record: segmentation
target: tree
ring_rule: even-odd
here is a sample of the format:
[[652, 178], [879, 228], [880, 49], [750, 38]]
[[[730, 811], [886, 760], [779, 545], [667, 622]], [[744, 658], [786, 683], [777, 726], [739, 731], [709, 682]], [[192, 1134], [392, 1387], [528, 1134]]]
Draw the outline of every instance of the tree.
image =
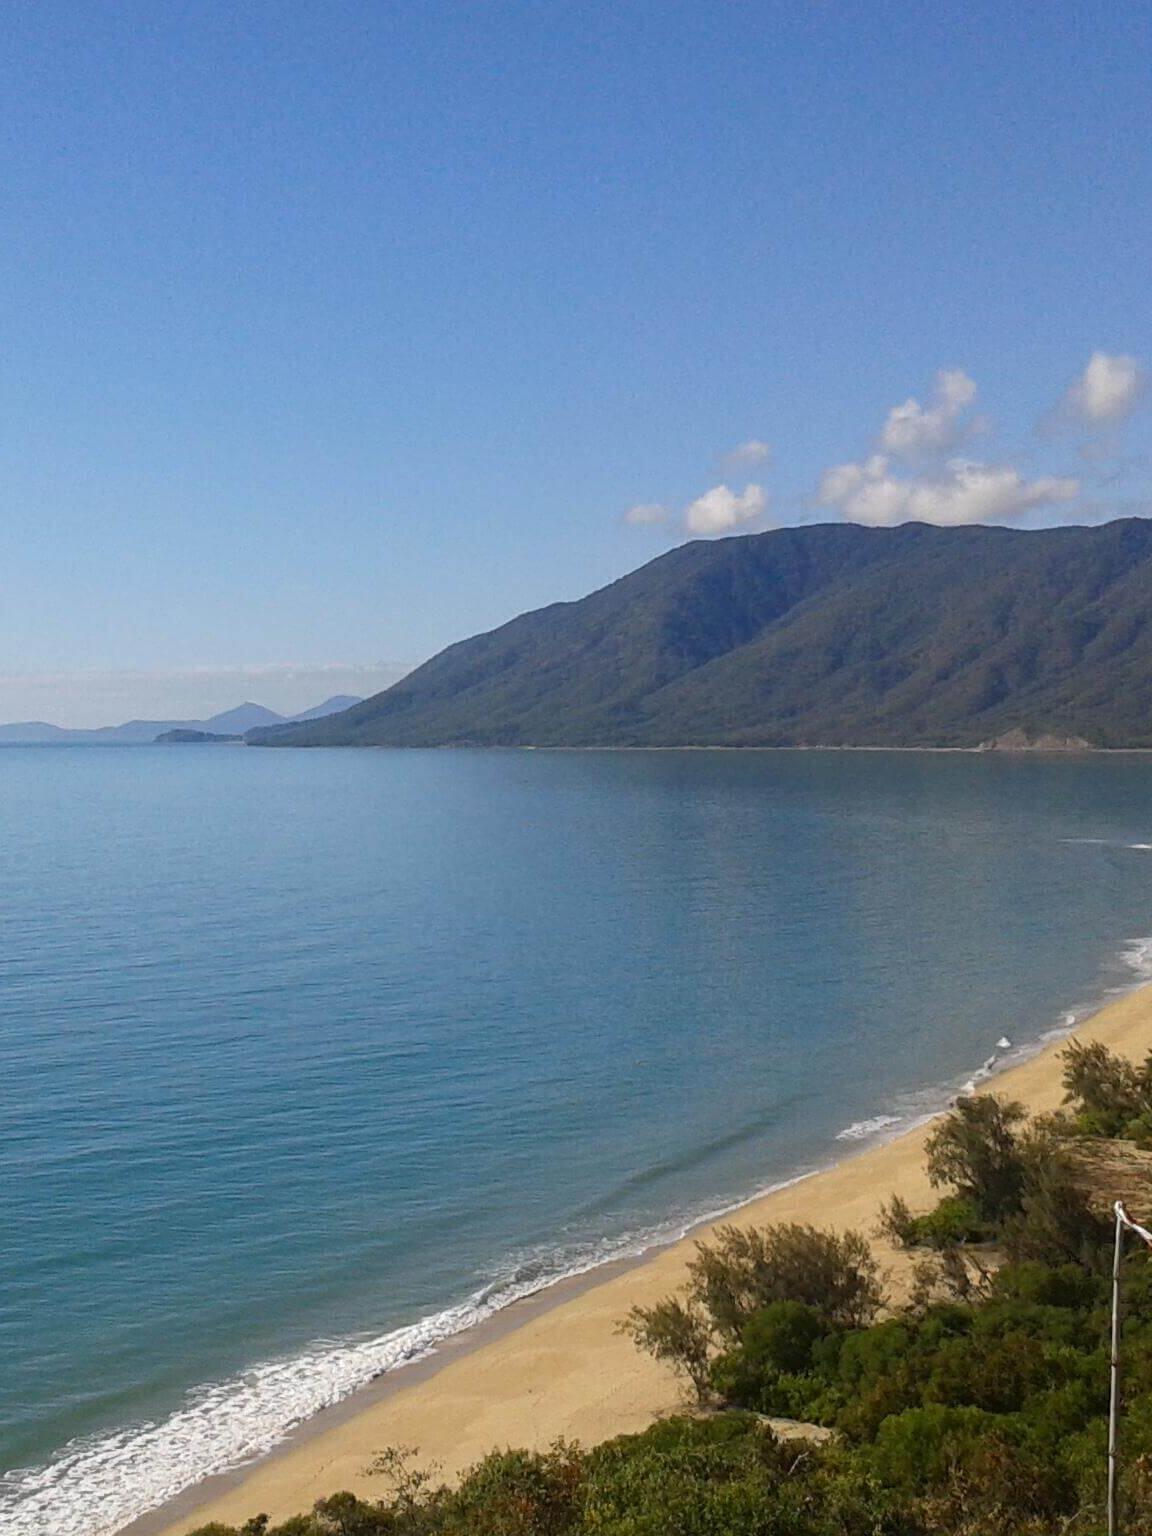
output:
[[949, 1186], [973, 1205], [982, 1218], [997, 1224], [1020, 1210], [1026, 1181], [1026, 1166], [1017, 1129], [1026, 1117], [1022, 1105], [983, 1096], [961, 1098], [926, 1141], [926, 1157], [929, 1179], [934, 1187]]
[[801, 1302], [817, 1311], [830, 1322], [853, 1328], [870, 1322], [883, 1302], [878, 1265], [865, 1238], [854, 1231], [836, 1234], [793, 1222], [758, 1228], [720, 1227], [713, 1243], [697, 1242], [695, 1258], [689, 1263], [688, 1296], [707, 1314], [719, 1336], [733, 1343], [754, 1314], [774, 1302]]
[[1112, 1222], [1094, 1210], [1066, 1153], [1046, 1137], [1030, 1137], [1023, 1145], [1025, 1175], [1019, 1210], [1005, 1220], [1001, 1234], [1008, 1256], [1016, 1262], [1034, 1260], [1053, 1267], [1073, 1263], [1097, 1272], [1108, 1265]]
[[712, 1349], [710, 1324], [695, 1302], [686, 1304], [673, 1297], [658, 1301], [652, 1308], [633, 1307], [618, 1329], [632, 1338], [637, 1347], [670, 1365], [689, 1380], [699, 1402], [704, 1402], [708, 1396]]
[[1084, 1043], [1072, 1040], [1063, 1052], [1065, 1103], [1073, 1106], [1075, 1128], [1080, 1134], [1113, 1138], [1128, 1137], [1144, 1142], [1152, 1133], [1152, 1056], [1139, 1068], [1111, 1052], [1100, 1042]]
[[620, 1327], [641, 1348], [688, 1377], [700, 1402], [709, 1394], [712, 1361], [718, 1347], [738, 1344], [751, 1320], [777, 1303], [800, 1303], [826, 1326], [862, 1327], [873, 1319], [883, 1302], [878, 1266], [865, 1239], [858, 1233], [835, 1234], [798, 1224], [780, 1224], [762, 1228], [719, 1227], [713, 1242], [697, 1242], [695, 1258], [689, 1263], [686, 1299], [666, 1298], [650, 1308], [634, 1307]]

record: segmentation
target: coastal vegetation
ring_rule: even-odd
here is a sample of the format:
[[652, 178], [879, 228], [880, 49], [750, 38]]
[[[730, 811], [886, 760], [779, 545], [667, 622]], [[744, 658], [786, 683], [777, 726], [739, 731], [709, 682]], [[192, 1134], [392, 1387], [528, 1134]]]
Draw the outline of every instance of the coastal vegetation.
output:
[[[259, 1515], [242, 1526], [204, 1525], [193, 1536], [930, 1536], [1093, 1536], [1103, 1530], [1111, 1235], [1106, 1196], [1093, 1172], [1102, 1155], [1113, 1194], [1141, 1194], [1142, 1154], [1124, 1134], [1143, 1138], [1152, 1060], [1136, 1068], [1097, 1045], [1071, 1044], [1064, 1053], [1065, 1109], [1029, 1123], [1020, 1106], [987, 1095], [959, 1100], [927, 1142], [927, 1172], [943, 1196], [934, 1210], [916, 1215], [900, 1200], [883, 1207], [881, 1233], [907, 1254], [900, 1298], [886, 1294], [881, 1268], [866, 1236], [791, 1223], [749, 1230], [727, 1225], [697, 1247], [682, 1293], [631, 1313], [620, 1326], [642, 1347], [680, 1372], [695, 1402], [692, 1410], [590, 1449], [560, 1442], [543, 1452], [496, 1450], [450, 1486], [397, 1450], [380, 1457], [381, 1497], [369, 1500], [341, 1492], [278, 1526]], [[1125, 1259], [1125, 1529], [1134, 1536], [1152, 1536], [1152, 1263], [1141, 1249]]]
[[557, 603], [449, 647], [388, 690], [325, 720], [253, 731], [247, 739], [257, 745], [524, 746], [1005, 746], [1152, 747], [1152, 522], [1130, 518], [1101, 526], [1046, 528], [819, 525], [685, 544], [578, 602]]

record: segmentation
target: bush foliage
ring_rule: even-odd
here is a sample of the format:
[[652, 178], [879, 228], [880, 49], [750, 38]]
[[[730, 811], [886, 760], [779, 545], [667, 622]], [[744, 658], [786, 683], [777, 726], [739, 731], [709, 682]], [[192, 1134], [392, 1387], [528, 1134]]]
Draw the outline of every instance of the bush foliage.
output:
[[689, 1381], [702, 1402], [710, 1395], [712, 1363], [721, 1349], [738, 1344], [749, 1322], [776, 1303], [811, 1307], [835, 1323], [848, 1327], [863, 1325], [874, 1317], [882, 1302], [877, 1263], [866, 1240], [857, 1233], [833, 1234], [805, 1225], [788, 1223], [762, 1228], [743, 1229], [730, 1225], [718, 1228], [714, 1242], [697, 1242], [695, 1258], [689, 1263], [685, 1300], [670, 1297], [649, 1308], [634, 1307], [620, 1327], [644, 1350], [669, 1363]]
[[1115, 1055], [1099, 1042], [1085, 1043], [1072, 1041], [1063, 1052], [1065, 1101], [1070, 1108], [1063, 1118], [1062, 1130], [1080, 1136], [1130, 1139], [1143, 1147], [1152, 1146], [1152, 1052], [1139, 1067]]

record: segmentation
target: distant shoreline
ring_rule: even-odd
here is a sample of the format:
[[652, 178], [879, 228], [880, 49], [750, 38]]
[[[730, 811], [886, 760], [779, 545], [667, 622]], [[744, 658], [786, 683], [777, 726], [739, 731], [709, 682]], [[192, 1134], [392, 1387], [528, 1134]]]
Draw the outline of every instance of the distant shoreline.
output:
[[[589, 1443], [639, 1429], [681, 1404], [671, 1373], [636, 1351], [614, 1328], [632, 1304], [649, 1304], [678, 1286], [694, 1239], [715, 1223], [707, 1223], [679, 1241], [556, 1284], [455, 1338], [426, 1359], [385, 1376], [296, 1427], [282, 1444], [249, 1465], [204, 1481], [122, 1529], [118, 1536], [180, 1536], [210, 1520], [237, 1523], [259, 1511], [279, 1520], [308, 1509], [317, 1498], [346, 1487], [369, 1498], [380, 1491], [363, 1470], [372, 1456], [389, 1445], [413, 1446], [450, 1477], [497, 1445], [545, 1446], [560, 1435]], [[751, 1222], [798, 1220], [873, 1232], [879, 1202], [897, 1191], [915, 1207], [928, 1205], [932, 1196], [923, 1168], [923, 1148], [931, 1116], [889, 1139], [787, 1182], [735, 1208], [724, 1220]], [[1152, 984], [1118, 998], [981, 1086], [1022, 1100], [1032, 1114], [1054, 1109], [1062, 1098], [1060, 1053], [1070, 1033], [1138, 1058], [1152, 1046]], [[879, 1254], [898, 1282], [904, 1258], [877, 1242]]]
[[185, 741], [0, 741], [0, 750], [53, 749], [138, 749], [156, 747], [270, 747], [283, 751], [464, 752], [505, 753], [531, 752], [566, 753], [641, 753], [712, 752], [736, 754], [793, 753], [964, 755], [1001, 759], [1038, 758], [1070, 759], [1152, 755], [1152, 747], [1079, 745], [1071, 746], [1032, 745], [1006, 746], [980, 744], [971, 746], [863, 744], [814, 744], [742, 745], [695, 743], [649, 745], [639, 744], [538, 744], [534, 743], [402, 745], [398, 744], [283, 744], [245, 741], [242, 736], [229, 739]]
[[[449, 752], [660, 753], [683, 752], [719, 752], [737, 754], [767, 753], [885, 753], [943, 755], [971, 755], [998, 759], [1033, 758], [1076, 758], [1130, 755], [1152, 755], [1152, 747], [1107, 747], [1088, 744], [1074, 747], [1033, 746], [1005, 747], [983, 745], [961, 746], [843, 744], [738, 745], [718, 744], [634, 745], [490, 744], [461, 744], [411, 745], [366, 743], [362, 744], [285, 744], [274, 749], [308, 751]], [[242, 742], [247, 747], [266, 747], [274, 744], [259, 742]]]

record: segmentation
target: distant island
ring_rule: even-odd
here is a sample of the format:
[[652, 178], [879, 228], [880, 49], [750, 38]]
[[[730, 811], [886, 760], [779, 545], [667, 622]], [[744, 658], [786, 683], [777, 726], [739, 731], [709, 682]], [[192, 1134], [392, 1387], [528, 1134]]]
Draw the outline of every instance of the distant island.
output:
[[247, 702], [204, 720], [133, 720], [119, 725], [84, 729], [63, 727], [40, 721], [0, 724], [0, 745], [143, 745], [157, 742], [220, 741], [239, 741], [250, 729], [308, 722], [345, 710], [363, 701], [352, 695], [336, 695], [297, 715], [285, 716], [258, 704]]
[[160, 744], [192, 744], [237, 743], [243, 742], [244, 738], [242, 734], [224, 734], [201, 730], [185, 728], [177, 728], [162, 733], [154, 739]]
[[1021, 531], [998, 527], [816, 525], [683, 545], [580, 601], [554, 604], [448, 648], [386, 691], [322, 720], [247, 730], [245, 741], [260, 746], [829, 747], [928, 747], [1066, 750], [1152, 746], [1152, 521], [1133, 518], [1098, 526]]

